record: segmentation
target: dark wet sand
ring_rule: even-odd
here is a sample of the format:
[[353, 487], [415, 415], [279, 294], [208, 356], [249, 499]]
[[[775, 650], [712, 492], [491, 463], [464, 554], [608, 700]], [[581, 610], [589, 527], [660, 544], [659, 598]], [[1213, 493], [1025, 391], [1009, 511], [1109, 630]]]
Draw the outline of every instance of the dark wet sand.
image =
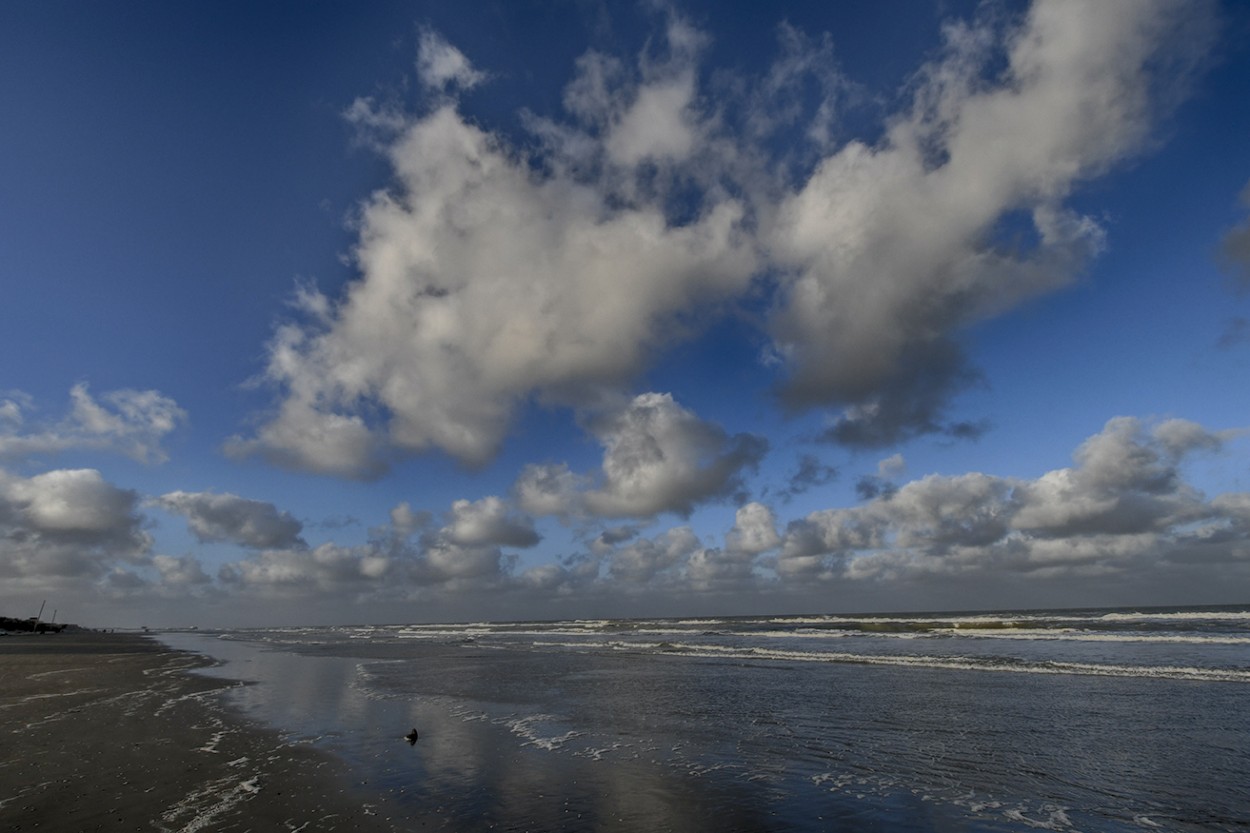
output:
[[394, 808], [372, 804], [376, 800], [355, 789], [339, 761], [307, 745], [288, 745], [274, 732], [250, 724], [222, 704], [221, 690], [233, 683], [186, 673], [209, 662], [200, 656], [172, 651], [145, 636], [86, 633], [0, 636], [0, 829], [11, 831], [238, 831], [395, 830], [386, 819]]

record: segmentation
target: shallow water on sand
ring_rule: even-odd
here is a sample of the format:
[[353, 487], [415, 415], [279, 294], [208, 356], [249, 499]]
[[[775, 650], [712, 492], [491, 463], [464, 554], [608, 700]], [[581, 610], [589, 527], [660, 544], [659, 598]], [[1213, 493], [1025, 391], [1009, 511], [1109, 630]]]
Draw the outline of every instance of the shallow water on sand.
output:
[[[1250, 611], [1232, 609], [1129, 615], [1122, 612], [1003, 614], [996, 618], [846, 617], [316, 629], [165, 635], [163, 641], [226, 660], [214, 673], [258, 683], [231, 690], [236, 703], [256, 718], [344, 757], [363, 782], [400, 805], [435, 813], [447, 829], [767, 831], [1250, 830]], [[401, 736], [415, 725], [421, 739], [410, 747]]]

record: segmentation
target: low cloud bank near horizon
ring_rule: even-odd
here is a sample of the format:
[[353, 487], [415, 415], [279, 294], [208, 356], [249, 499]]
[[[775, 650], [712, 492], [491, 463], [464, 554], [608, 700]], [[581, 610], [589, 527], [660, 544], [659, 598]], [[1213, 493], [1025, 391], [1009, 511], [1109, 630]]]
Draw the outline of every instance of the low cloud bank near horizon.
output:
[[[1119, 416], [1075, 449], [1072, 464], [1030, 480], [979, 473], [922, 476], [854, 506], [823, 509], [787, 521], [763, 502], [745, 502], [719, 541], [704, 540], [685, 524], [647, 535], [597, 519], [585, 548], [530, 568], [520, 565], [520, 552], [541, 544], [531, 516], [508, 496], [454, 501], [445, 511], [417, 510], [400, 503], [363, 544], [305, 543], [290, 515], [267, 503], [229, 495], [172, 493], [146, 502], [91, 470], [56, 470], [27, 478], [0, 472], [0, 556], [8, 599], [16, 593], [103, 594], [141, 609], [177, 599], [211, 599], [227, 608], [250, 601], [281, 605], [303, 600], [314, 606], [349, 601], [390, 610], [455, 610], [457, 599], [496, 598], [502, 609], [563, 610], [598, 604], [645, 610], [662, 600], [684, 599], [694, 605], [754, 606], [769, 598], [779, 605], [820, 591], [828, 600], [924, 598], [917, 588], [1011, 590], [1011, 598], [1035, 599], [1075, 581], [1091, 593], [1128, 587], [1186, 594], [1211, 584], [1212, 572], [1225, 576], [1231, 589], [1250, 583], [1250, 492], [1204, 495], [1185, 480], [1185, 465], [1221, 454], [1245, 431], [1213, 431], [1180, 418], [1153, 423]], [[145, 504], [184, 516], [192, 533], [235, 543], [242, 551], [210, 576], [198, 558], [153, 553]], [[897, 474], [903, 461], [882, 460], [881, 470]]]

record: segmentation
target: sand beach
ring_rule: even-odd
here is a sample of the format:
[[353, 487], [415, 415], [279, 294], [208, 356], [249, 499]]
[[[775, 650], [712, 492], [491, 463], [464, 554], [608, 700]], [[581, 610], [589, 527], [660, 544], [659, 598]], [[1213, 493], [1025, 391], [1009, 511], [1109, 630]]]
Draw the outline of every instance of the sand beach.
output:
[[222, 704], [221, 691], [234, 683], [187, 673], [210, 662], [202, 656], [167, 649], [150, 638], [133, 634], [64, 633], [0, 636], [0, 827], [12, 831], [200, 831], [393, 830], [377, 800], [357, 792], [339, 761], [306, 745], [285, 743], [277, 733], [248, 723]]

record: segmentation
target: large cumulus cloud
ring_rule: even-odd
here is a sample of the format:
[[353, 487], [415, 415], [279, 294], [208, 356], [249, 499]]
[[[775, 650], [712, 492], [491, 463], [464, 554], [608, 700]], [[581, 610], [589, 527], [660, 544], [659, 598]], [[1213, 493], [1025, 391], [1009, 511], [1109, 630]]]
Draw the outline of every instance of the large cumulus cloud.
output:
[[138, 493], [109, 482], [95, 469], [57, 469], [26, 477], [0, 470], [0, 603], [10, 610], [20, 610], [36, 595], [54, 598], [58, 607], [75, 620], [104, 601], [139, 606], [164, 600], [182, 600], [219, 592], [197, 557], [190, 554], [173, 556], [153, 551], [154, 541], [149, 531], [152, 521], [141, 513], [143, 502]]
[[0, 471], [0, 575], [8, 590], [89, 584], [105, 577], [114, 568], [145, 563], [152, 543], [138, 511], [139, 495], [109, 483], [94, 469], [66, 469], [45, 472], [28, 478]]
[[[454, 95], [487, 80], [467, 57], [432, 32], [421, 36], [419, 66], [426, 89], [438, 91], [415, 117], [357, 101], [350, 113], [389, 158], [395, 182], [363, 203], [353, 260], [359, 275], [337, 298], [302, 289], [303, 319], [280, 327], [270, 345], [266, 375], [281, 397], [254, 436], [233, 438], [227, 448], [305, 470], [354, 477], [377, 476], [394, 457], [436, 448], [476, 465], [493, 457], [519, 408], [534, 400], [581, 407], [627, 390], [658, 353], [753, 292], [765, 291], [773, 311], [763, 324], [782, 372], [778, 391], [789, 408], [844, 407], [826, 438], [851, 446], [880, 447], [923, 432], [974, 438], [986, 425], [951, 421], [945, 414], [951, 398], [979, 379], [958, 345], [962, 327], [1070, 282], [1106, 243], [1103, 228], [1068, 205], [1075, 188], [1149, 145], [1150, 129], [1175, 100], [1209, 35], [1210, 4], [1160, 0], [1110, 0], [1092, 5], [1039, 0], [1022, 19], [1004, 24], [1001, 15], [946, 27], [944, 52], [916, 73], [905, 105], [886, 118], [880, 140], [831, 145], [831, 123], [852, 86], [832, 68], [829, 45], [783, 26], [783, 55], [763, 79], [720, 84], [714, 100], [700, 82], [708, 38], [670, 10], [650, 47], [633, 61], [591, 50], [579, 60], [559, 118], [523, 115], [534, 139], [527, 151], [465, 117]], [[630, 512], [631, 497], [603, 494], [608, 511]], [[803, 108], [802, 89], [821, 91], [816, 107]], [[776, 142], [782, 125], [797, 140]], [[779, 158], [817, 160], [797, 168]]]
[[[412, 452], [437, 447], [473, 464], [488, 460], [498, 447], [518, 403], [535, 393], [556, 402], [580, 402], [599, 388], [624, 386], [679, 329], [678, 313], [742, 293], [754, 269], [753, 248], [741, 229], [744, 208], [733, 199], [708, 195], [693, 222], [674, 226], [656, 201], [633, 200], [568, 173], [542, 173], [496, 136], [473, 125], [450, 102], [408, 124], [388, 149], [398, 186], [374, 195], [362, 209], [360, 239], [354, 254], [361, 276], [338, 301], [306, 296], [314, 321], [282, 327], [271, 346], [267, 375], [287, 392], [277, 414], [253, 440], [237, 440], [229, 447], [237, 453], [259, 452], [276, 461], [316, 471], [354, 476], [377, 474], [387, 449]], [[620, 153], [641, 157], [670, 152], [669, 143], [638, 130]], [[362, 402], [384, 407], [386, 418], [370, 422]], [[643, 84], [636, 95], [645, 98], [650, 87]]]
[[[852, 405], [831, 438], [853, 445], [881, 447], [916, 433], [966, 433], [976, 427], [945, 423], [941, 414], [952, 395], [977, 380], [952, 339], [962, 326], [1070, 281], [1104, 244], [1104, 233], [1094, 220], [1064, 206], [1074, 187], [1142, 148], [1160, 107], [1173, 99], [1151, 94], [1184, 74], [1209, 36], [1203, 4], [1121, 1], [1092, 4], [1037, 2], [1021, 27], [1002, 34], [987, 25], [953, 25], [946, 28], [946, 54], [920, 71], [912, 106], [890, 121], [884, 140], [872, 146], [854, 140], [821, 162], [807, 182], [781, 202], [767, 236], [775, 258], [793, 274], [770, 326], [789, 371], [781, 393], [793, 407], [840, 401]], [[1028, 233], [1012, 242], [1002, 239], [1000, 224], [1013, 217]], [[987, 76], [988, 64], [1004, 59], [1003, 71]]]

